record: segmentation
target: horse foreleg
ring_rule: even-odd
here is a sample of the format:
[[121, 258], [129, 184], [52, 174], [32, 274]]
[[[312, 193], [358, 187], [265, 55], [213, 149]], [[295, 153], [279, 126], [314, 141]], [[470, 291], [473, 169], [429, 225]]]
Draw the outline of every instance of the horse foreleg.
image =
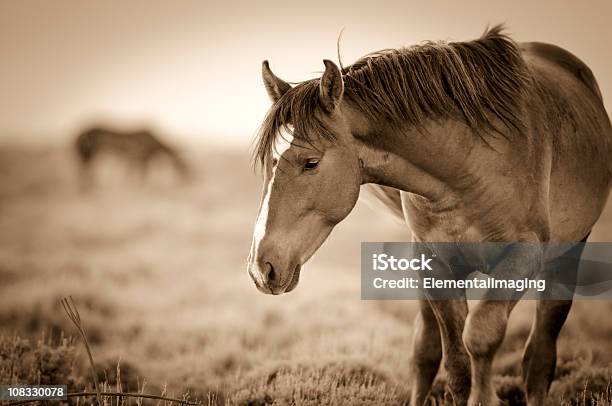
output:
[[92, 166], [93, 162], [90, 160], [83, 160], [80, 164], [78, 176], [79, 188], [81, 192], [89, 192], [91, 189], [95, 180]]
[[[498, 405], [499, 401], [492, 383], [492, 365], [494, 357], [504, 338], [510, 313], [524, 292], [514, 290], [488, 291], [485, 295], [484, 299], [479, 302], [469, 314], [463, 334], [463, 339], [470, 357], [471, 365], [471, 378], [472, 386], [468, 404], [475, 406], [485, 406]], [[512, 247], [497, 264], [491, 273], [492, 277], [504, 279], [531, 277], [540, 271], [542, 265], [543, 251], [538, 245], [527, 244]]]
[[427, 300], [420, 300], [420, 309], [414, 323], [414, 331], [411, 362], [411, 405], [418, 406], [425, 404], [431, 388], [432, 383], [438, 371], [442, 356], [442, 349], [439, 326], [434, 313], [430, 304]]
[[154, 156], [154, 152], [147, 152], [138, 158], [136, 163], [137, 167], [138, 180], [141, 184], [145, 182], [151, 165], [151, 161], [153, 160]]
[[437, 320], [440, 332], [444, 362], [447, 378], [447, 388], [451, 398], [450, 400], [451, 404], [460, 406], [467, 404], [468, 399], [470, 392], [470, 360], [462, 339], [462, 332], [464, 328], [468, 311], [467, 300], [431, 300], [430, 304]]
[[510, 312], [517, 301], [492, 301], [481, 301], [470, 313], [466, 322], [463, 338], [469, 354], [471, 363], [471, 381], [472, 385], [468, 405], [483, 406], [499, 405], [499, 400], [491, 381], [493, 359], [504, 337]]

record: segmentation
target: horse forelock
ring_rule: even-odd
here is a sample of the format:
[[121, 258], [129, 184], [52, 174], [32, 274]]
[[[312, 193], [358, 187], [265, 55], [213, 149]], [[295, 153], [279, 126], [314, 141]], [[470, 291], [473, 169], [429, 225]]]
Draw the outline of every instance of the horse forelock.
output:
[[301, 142], [314, 147], [314, 143], [320, 137], [331, 140], [335, 139], [333, 133], [325, 124], [320, 115], [319, 96], [319, 78], [300, 83], [288, 91], [270, 108], [259, 130], [255, 152], [255, 160], [264, 167], [271, 156], [275, 156], [275, 149], [279, 144], [279, 139], [290, 133], [293, 141]]
[[[481, 136], [500, 134], [506, 135], [510, 132], [526, 133], [526, 126], [522, 111], [523, 96], [531, 84], [531, 76], [517, 45], [503, 30], [503, 26], [499, 25], [487, 30], [479, 39], [466, 42], [427, 42], [406, 48], [381, 50], [367, 55], [342, 70], [344, 85], [344, 99], [373, 122], [388, 125], [406, 125], [422, 129], [428, 121], [443, 118], [452, 118], [462, 120], [474, 130], [474, 134]], [[294, 138], [312, 144], [320, 137], [333, 140], [334, 135], [320, 118], [319, 79], [313, 79], [298, 84], [282, 96], [270, 109], [259, 131], [255, 156], [260, 163], [265, 164], [283, 127], [294, 126]]]

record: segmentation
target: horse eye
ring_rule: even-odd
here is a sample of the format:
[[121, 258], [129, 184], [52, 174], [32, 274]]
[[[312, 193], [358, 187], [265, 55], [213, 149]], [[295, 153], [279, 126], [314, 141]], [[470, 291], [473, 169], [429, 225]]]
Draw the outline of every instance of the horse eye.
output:
[[315, 169], [318, 165], [319, 163], [319, 159], [315, 158], [310, 158], [312, 159], [308, 159], [304, 165], [304, 170], [310, 170]]

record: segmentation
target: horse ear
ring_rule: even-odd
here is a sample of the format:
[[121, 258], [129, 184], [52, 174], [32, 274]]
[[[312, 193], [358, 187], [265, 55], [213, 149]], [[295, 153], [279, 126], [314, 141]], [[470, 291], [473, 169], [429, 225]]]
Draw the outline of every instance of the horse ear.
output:
[[273, 74], [269, 67], [269, 63], [266, 59], [262, 64], [262, 75], [265, 86], [269, 96], [273, 103], [279, 100], [291, 87], [288, 83], [284, 82], [284, 81]]
[[344, 91], [344, 86], [341, 72], [337, 66], [330, 60], [324, 60], [325, 68], [326, 68], [324, 73], [320, 80], [320, 99], [325, 110], [330, 113], [333, 112], [340, 102]]

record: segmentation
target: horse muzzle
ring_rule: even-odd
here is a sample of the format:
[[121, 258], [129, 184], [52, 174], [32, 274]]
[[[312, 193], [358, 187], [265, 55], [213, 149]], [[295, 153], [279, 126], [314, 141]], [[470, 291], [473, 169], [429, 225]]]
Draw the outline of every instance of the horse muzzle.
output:
[[273, 263], [266, 261], [258, 261], [257, 263], [251, 262], [248, 266], [248, 272], [255, 284], [258, 290], [267, 294], [277, 295], [290, 292], [298, 285], [301, 268], [299, 263], [287, 270], [282, 271], [275, 267]]

